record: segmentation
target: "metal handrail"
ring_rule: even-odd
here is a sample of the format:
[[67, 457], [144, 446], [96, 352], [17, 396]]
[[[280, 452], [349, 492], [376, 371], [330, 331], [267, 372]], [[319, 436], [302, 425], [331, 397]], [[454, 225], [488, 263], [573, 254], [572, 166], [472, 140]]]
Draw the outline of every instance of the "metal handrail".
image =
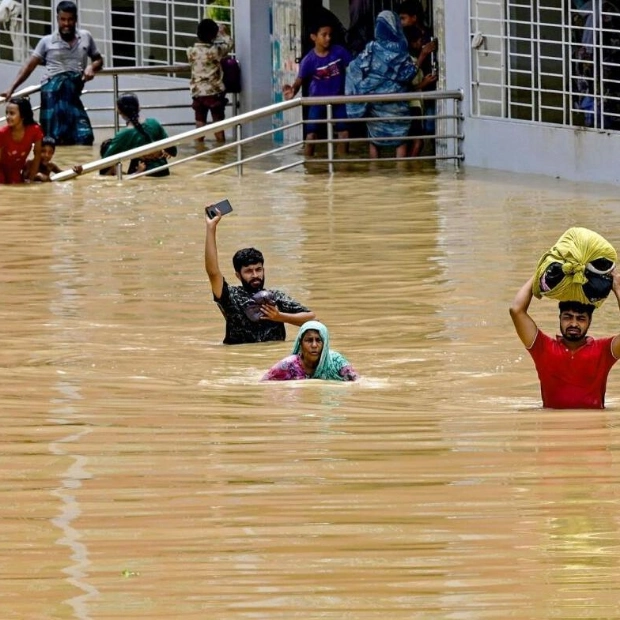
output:
[[139, 66], [117, 67], [102, 68], [98, 73], [99, 75], [144, 74], [177, 73], [190, 72], [190, 65], [187, 63], [180, 63], [173, 65], [153, 65]]
[[[40, 91], [40, 85], [34, 85], [25, 88], [17, 92], [12, 94], [11, 97], [25, 97]], [[6, 97], [0, 96], [0, 103], [6, 102]]]
[[[142, 74], [180, 73], [182, 73], [190, 71], [190, 66], [187, 62], [173, 65], [153, 65], [129, 67], [103, 67], [96, 75], [107, 75]], [[29, 96], [41, 90], [41, 84], [26, 87], [15, 93], [11, 96]], [[0, 95], [0, 103], [4, 102], [5, 98]], [[86, 95], [89, 91], [86, 88], [82, 93]]]
[[384, 102], [394, 101], [392, 102], [418, 100], [439, 100], [454, 99], [459, 101], [463, 101], [463, 90], [440, 91], [428, 91], [386, 94], [368, 95], [348, 95], [324, 97], [303, 97], [299, 99], [303, 105], [322, 105], [335, 104], [362, 103], [378, 101]]
[[[194, 129], [111, 156], [82, 165], [82, 174], [93, 172], [114, 166], [128, 159], [139, 158], [147, 154], [201, 138], [219, 131], [236, 128], [248, 123], [303, 105], [315, 105], [320, 104], [329, 105], [341, 103], [362, 103], [376, 101], [405, 101], [425, 99], [431, 100], [450, 99], [461, 101], [464, 93], [458, 89], [454, 91], [438, 91], [415, 93], [321, 97], [302, 97], [274, 104], [227, 119]], [[72, 170], [66, 170], [51, 176], [53, 181], [63, 181], [76, 177], [77, 173]], [[235, 163], [225, 165], [221, 169], [240, 166], [246, 161], [250, 161], [260, 157], [255, 155], [245, 159], [238, 159]], [[231, 143], [221, 148], [230, 148], [249, 140], [243, 139]], [[275, 133], [283, 130], [283, 128], [277, 128], [267, 133]], [[451, 134], [454, 139], [462, 139], [463, 136]], [[462, 119], [460, 115], [452, 115], [453, 118]], [[208, 154], [213, 151], [207, 151], [199, 156]], [[178, 165], [182, 161], [176, 161], [173, 165]], [[141, 175], [132, 175], [131, 178], [136, 178]], [[454, 159], [453, 155], [444, 158]], [[196, 159], [195, 155], [187, 159]], [[282, 151], [281, 146], [277, 151]], [[284, 148], [290, 148], [290, 144]]]
[[[372, 95], [355, 95], [324, 97], [302, 97], [274, 104], [198, 128], [112, 156], [82, 165], [82, 174], [116, 166], [118, 179], [122, 177], [121, 162], [127, 159], [139, 158], [153, 152], [212, 135], [219, 131], [234, 130], [237, 139], [231, 143], [166, 164], [157, 169], [168, 168], [207, 155], [234, 147], [238, 149], [236, 161], [199, 174], [200, 176], [235, 167], [240, 175], [244, 163], [297, 147], [300, 143], [296, 142], [244, 158], [242, 152], [242, 145], [266, 136], [271, 136], [303, 123], [299, 122], [284, 126], [247, 138], [242, 138], [241, 128], [244, 124], [259, 120], [298, 106], [323, 105], [328, 106], [328, 119], [322, 122], [327, 125], [328, 135], [327, 140], [312, 140], [316, 144], [327, 144], [328, 159], [312, 159], [317, 163], [327, 162], [332, 173], [334, 158], [333, 148], [340, 140], [334, 139], [331, 112], [331, 105], [354, 103], [439, 100], [451, 99], [457, 101], [454, 115], [433, 115], [434, 119], [455, 120], [457, 131], [450, 134], [432, 136], [433, 139], [442, 138], [456, 141], [464, 139], [457, 124], [463, 120], [458, 104], [463, 98], [463, 90], [454, 90]], [[190, 71], [190, 65], [185, 63], [170, 65], [152, 65], [132, 67], [111, 67], [102, 69], [99, 74], [112, 75], [114, 100], [119, 97], [118, 79], [120, 75], [181, 73]], [[67, 170], [51, 176], [53, 181], [61, 181], [73, 178], [78, 175], [72, 170]], [[16, 96], [32, 95], [40, 90], [40, 84], [21, 89]], [[463, 159], [459, 151], [452, 155], [434, 155], [431, 159]], [[274, 169], [270, 173], [304, 163], [300, 161]], [[130, 175], [130, 179], [138, 178], [153, 172], [151, 171]], [[348, 138], [348, 142], [365, 142], [366, 138]], [[366, 122], [369, 118], [349, 119], [353, 123]], [[114, 129], [120, 130], [118, 115], [115, 115]], [[348, 162], [366, 161], [348, 158]], [[385, 161], [391, 161], [397, 158], [381, 158]], [[160, 105], [155, 107], [175, 107]]]
[[[167, 168], [219, 151], [240, 146], [258, 137], [241, 138], [238, 130], [244, 124], [262, 119], [295, 107], [322, 104], [329, 106], [340, 103], [363, 103], [377, 101], [444, 100], [450, 99], [460, 102], [463, 98], [463, 92], [459, 90], [391, 94], [323, 97], [301, 97], [278, 103], [204, 126], [105, 158], [82, 165], [82, 173], [88, 173], [118, 165], [124, 160], [138, 158], [153, 152], [188, 142], [229, 129], [236, 128], [239, 137], [235, 141], [212, 150], [190, 156], [162, 166], [157, 169]], [[236, 161], [196, 175], [200, 176], [235, 167], [240, 171], [244, 163], [298, 146], [300, 143], [295, 143], [243, 158], [238, 150]], [[78, 175], [72, 170], [66, 170], [51, 176], [53, 181], [63, 181], [73, 178]], [[435, 118], [449, 118], [458, 122], [464, 119], [458, 110], [456, 114], [445, 116], [435, 115]], [[462, 159], [462, 155], [458, 153], [454, 155], [433, 156], [433, 159]], [[284, 127], [277, 127], [259, 136], [272, 135], [291, 127], [291, 125]], [[457, 140], [462, 140], [463, 136], [458, 132], [439, 137]], [[328, 162], [332, 172], [333, 155], [329, 154], [328, 160], [312, 160], [318, 162]], [[130, 175], [128, 179], [135, 179], [153, 172], [151, 171]], [[312, 141], [317, 143], [327, 142], [329, 147], [339, 140], [329, 139], [325, 141]], [[385, 161], [391, 161], [397, 158], [381, 158]], [[285, 166], [276, 170], [289, 168]]]
[[[144, 155], [178, 145], [184, 142], [189, 142], [213, 133], [236, 127], [237, 125], [255, 121], [299, 105], [299, 100], [291, 100], [264, 107], [254, 111], [243, 113], [232, 118], [210, 124], [206, 126], [185, 132], [115, 155], [82, 165], [82, 174], [92, 172], [111, 167], [127, 159], [139, 158]], [[51, 176], [52, 181], [63, 181], [76, 177], [77, 173], [72, 170], [66, 170]]]
[[[299, 146], [300, 141], [244, 158], [241, 151], [242, 145], [268, 135], [279, 133], [303, 123], [299, 122], [284, 126], [247, 138], [241, 138], [241, 128], [244, 124], [260, 120], [299, 106], [326, 105], [331, 112], [331, 105], [357, 103], [438, 100], [452, 99], [459, 103], [463, 98], [463, 90], [453, 90], [371, 95], [354, 95], [323, 97], [302, 97], [270, 105], [195, 129], [112, 156], [81, 165], [82, 174], [117, 166], [117, 176], [121, 178], [121, 162], [127, 159], [139, 158], [150, 153], [202, 138], [220, 131], [234, 129], [237, 139], [223, 146], [166, 164], [157, 169], [168, 168], [193, 159], [234, 147], [238, 148], [236, 161], [196, 175], [210, 174], [236, 166], [240, 175], [243, 163]], [[115, 67], [103, 68], [98, 74], [112, 75], [114, 100], [118, 98], [118, 79], [120, 75], [181, 73], [190, 71], [190, 65], [185, 63], [170, 65], [152, 65], [132, 67]], [[313, 159], [316, 163], [325, 162], [333, 169], [333, 146], [340, 141], [333, 138], [332, 115], [328, 111], [328, 119], [322, 122], [327, 124], [328, 140], [312, 140], [317, 144], [326, 143], [328, 147], [328, 159]], [[63, 181], [76, 177], [77, 173], [72, 170], [67, 170], [51, 176], [52, 181]], [[451, 119], [458, 123], [464, 119], [457, 104], [457, 111], [451, 115], [435, 115], [431, 118]], [[28, 96], [40, 91], [40, 85], [33, 85], [19, 91], [16, 96]], [[462, 140], [463, 136], [458, 132], [434, 137], [432, 139], [442, 138]], [[462, 155], [458, 153], [454, 155], [434, 156], [429, 159], [462, 159]], [[287, 169], [304, 162], [303, 160], [269, 171], [271, 172]], [[130, 179], [138, 178], [153, 172], [151, 171], [130, 175]], [[369, 118], [349, 119], [349, 122], [366, 122]], [[367, 139], [349, 138], [348, 142], [363, 142]], [[120, 128], [117, 114], [114, 127], [117, 132]], [[386, 162], [403, 158], [381, 158]], [[347, 158], [347, 161], [354, 162], [359, 160]], [[89, 90], [84, 90], [82, 94], [88, 94]], [[427, 159], [426, 157], [418, 157], [414, 159]], [[0, 96], [0, 103], [5, 99]]]

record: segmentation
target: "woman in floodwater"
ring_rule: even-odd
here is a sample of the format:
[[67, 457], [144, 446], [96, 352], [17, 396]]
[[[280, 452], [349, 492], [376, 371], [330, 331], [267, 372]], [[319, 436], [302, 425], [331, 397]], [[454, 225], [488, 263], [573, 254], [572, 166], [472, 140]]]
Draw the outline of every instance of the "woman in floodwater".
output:
[[277, 381], [307, 379], [317, 379], [343, 381], [355, 381], [360, 377], [346, 358], [336, 351], [330, 350], [329, 343], [329, 333], [325, 325], [317, 321], [308, 321], [301, 326], [293, 347], [292, 354], [279, 361], [263, 376], [262, 381]]

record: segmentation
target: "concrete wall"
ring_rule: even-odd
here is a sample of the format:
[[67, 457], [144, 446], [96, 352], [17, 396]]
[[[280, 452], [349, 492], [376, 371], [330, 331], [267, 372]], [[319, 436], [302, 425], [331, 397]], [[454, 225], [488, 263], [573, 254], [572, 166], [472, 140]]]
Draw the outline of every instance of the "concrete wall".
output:
[[471, 116], [471, 83], [470, 70], [471, 46], [469, 38], [469, 24], [468, 3], [449, 0], [435, 0], [439, 7], [449, 4], [450, 10], [440, 11], [445, 18], [443, 44], [443, 70], [446, 82], [441, 86], [450, 89], [463, 89], [465, 97], [463, 108], [465, 116], [463, 149], [465, 154], [463, 165], [527, 173], [539, 174], [578, 181], [590, 181], [620, 184], [620, 170], [615, 164], [620, 154], [620, 135], [607, 132], [499, 119], [475, 118]]

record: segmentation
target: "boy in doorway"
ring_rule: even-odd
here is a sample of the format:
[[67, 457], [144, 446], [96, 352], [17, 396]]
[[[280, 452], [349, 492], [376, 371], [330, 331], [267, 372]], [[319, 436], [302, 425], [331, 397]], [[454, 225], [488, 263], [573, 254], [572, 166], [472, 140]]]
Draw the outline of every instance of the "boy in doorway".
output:
[[[195, 113], [195, 122], [197, 128], [205, 126], [210, 111], [213, 122], [224, 120], [226, 101], [221, 61], [232, 49], [232, 40], [226, 33], [223, 26], [219, 26], [216, 22], [210, 19], [204, 19], [198, 24], [197, 33], [198, 41], [186, 51], [191, 70], [190, 88], [192, 97], [192, 107]], [[215, 132], [216, 141], [225, 142], [224, 131]], [[202, 138], [196, 141], [202, 143]]]
[[[315, 47], [303, 58], [299, 66], [298, 76], [292, 86], [287, 84], [283, 88], [284, 98], [288, 100], [295, 96], [304, 82], [309, 81], [309, 97], [334, 96], [344, 95], [345, 74], [346, 68], [351, 60], [351, 56], [345, 48], [338, 45], [331, 45], [332, 33], [332, 26], [318, 23], [313, 28], [310, 35]], [[308, 141], [317, 140], [321, 123], [315, 122], [325, 119], [327, 115], [327, 105], [311, 105], [308, 110], [307, 141], [304, 148], [304, 153], [307, 157], [314, 155], [314, 144]], [[334, 104], [332, 108], [333, 112], [333, 118], [337, 120], [335, 128], [339, 140], [347, 140], [349, 136], [346, 123], [346, 104]], [[337, 142], [337, 152], [341, 155], [345, 154], [347, 149], [347, 142]]]

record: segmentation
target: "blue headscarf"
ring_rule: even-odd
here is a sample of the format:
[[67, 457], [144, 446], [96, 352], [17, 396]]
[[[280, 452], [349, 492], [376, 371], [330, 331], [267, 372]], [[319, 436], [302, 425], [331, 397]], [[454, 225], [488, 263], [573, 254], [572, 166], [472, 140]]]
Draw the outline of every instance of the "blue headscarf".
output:
[[398, 15], [391, 11], [382, 11], [377, 17], [375, 29], [375, 40], [368, 43], [365, 49], [349, 64], [346, 74], [346, 94], [355, 95], [393, 93], [406, 92], [417, 70], [409, 54], [407, 41], [404, 35]]
[[319, 334], [323, 343], [323, 349], [318, 364], [312, 377], [314, 379], [335, 380], [344, 381], [345, 379], [339, 372], [344, 366], [350, 366], [349, 362], [339, 353], [335, 351], [330, 351], [329, 342], [329, 334], [325, 325], [317, 321], [306, 321], [300, 328], [293, 346], [292, 354], [297, 355], [301, 355], [301, 342], [305, 333], [310, 330], [316, 330]]

